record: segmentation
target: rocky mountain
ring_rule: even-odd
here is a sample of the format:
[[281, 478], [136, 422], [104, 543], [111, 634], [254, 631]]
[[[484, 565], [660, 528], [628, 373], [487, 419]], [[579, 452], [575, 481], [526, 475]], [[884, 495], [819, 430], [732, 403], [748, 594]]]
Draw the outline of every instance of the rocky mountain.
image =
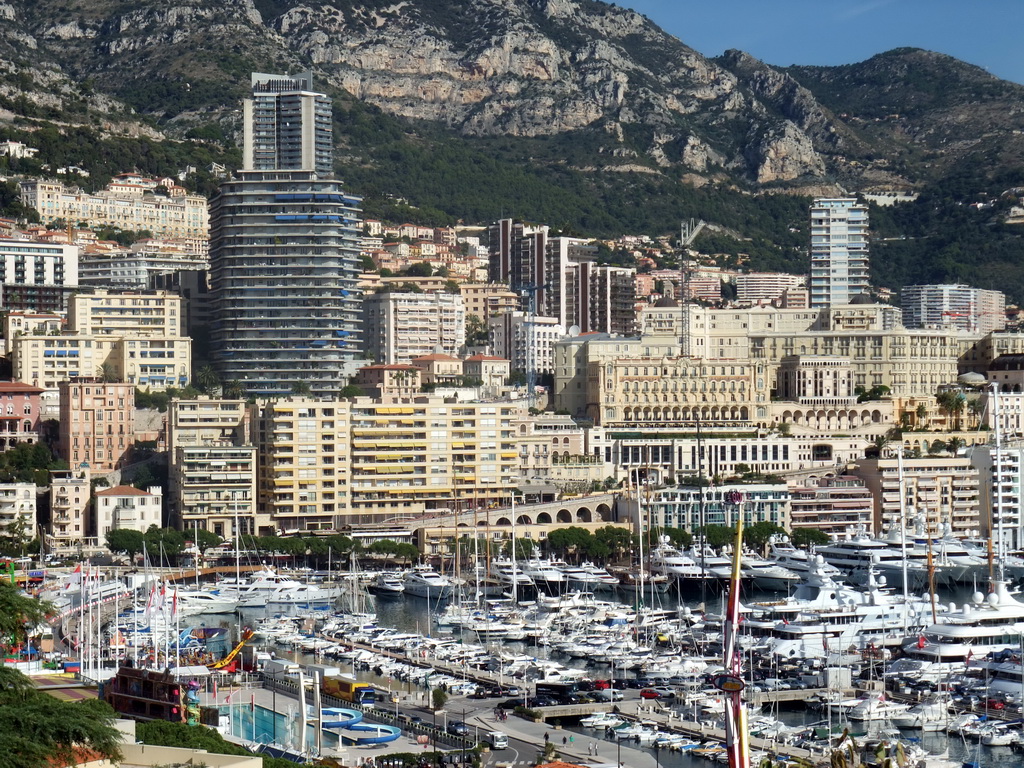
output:
[[708, 59], [634, 11], [592, 0], [205, 0], [0, 0], [0, 124], [26, 126], [23, 116], [97, 126], [104, 131], [197, 138], [229, 145], [236, 132], [250, 71], [284, 72], [311, 69], [336, 101], [339, 172], [362, 192], [399, 195], [430, 215], [482, 219], [502, 212], [548, 220], [563, 228], [601, 233], [633, 228], [666, 232], [685, 214], [725, 220], [754, 238], [746, 251], [776, 253], [775, 268], [803, 258], [802, 220], [805, 202], [791, 196], [849, 191], [923, 189], [955, 179], [965, 201], [1024, 175], [1024, 89], [947, 56], [915, 49], [896, 50], [844, 67], [771, 67], [738, 50]]
[[1024, 89], [945, 56], [914, 50], [896, 51], [850, 67], [774, 69], [737, 50], [715, 60], [702, 56], [634, 11], [591, 0], [332, 0], [177, 0], [171, 3], [121, 0], [9, 0], [0, 9], [9, 57], [31, 57], [49, 103], [67, 99], [81, 83], [158, 119], [169, 132], [214, 119], [232, 121], [249, 72], [312, 67], [327, 85], [393, 115], [415, 121], [435, 121], [465, 137], [545, 138], [585, 131], [597, 138], [589, 169], [662, 173], [698, 182], [730, 180], [765, 185], [913, 186], [934, 176], [910, 161], [948, 166], [993, 137], [1005, 142], [1010, 129], [1024, 127], [1020, 111]]

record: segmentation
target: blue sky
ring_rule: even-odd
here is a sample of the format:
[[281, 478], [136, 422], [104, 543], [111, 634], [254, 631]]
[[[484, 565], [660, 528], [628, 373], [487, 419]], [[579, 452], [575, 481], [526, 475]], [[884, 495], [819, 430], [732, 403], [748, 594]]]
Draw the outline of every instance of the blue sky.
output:
[[917, 47], [944, 53], [984, 68], [1000, 78], [1024, 84], [1024, 0], [796, 0], [617, 0], [617, 4], [635, 9], [691, 47], [708, 56], [716, 56], [731, 48], [740, 49], [772, 65], [783, 66], [794, 64], [827, 65], [854, 63], [896, 47]]

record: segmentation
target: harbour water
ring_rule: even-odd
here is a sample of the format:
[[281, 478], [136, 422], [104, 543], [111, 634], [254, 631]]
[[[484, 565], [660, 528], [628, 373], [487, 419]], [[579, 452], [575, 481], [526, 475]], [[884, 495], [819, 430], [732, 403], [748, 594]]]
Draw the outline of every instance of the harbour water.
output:
[[[983, 765], [997, 763], [1015, 768], [1024, 765], [1024, 760], [1009, 747], [988, 747], [940, 732], [924, 733], [908, 731], [903, 733], [903, 740], [918, 743], [931, 754], [944, 756], [953, 761], [977, 763]], [[438, 636], [432, 617], [444, 606], [411, 596], [376, 598], [372, 606], [380, 626], [394, 628], [404, 632]], [[242, 737], [251, 738], [254, 730], [258, 740], [267, 740], [267, 734], [283, 733], [294, 739], [297, 717], [283, 704], [275, 718], [269, 710], [259, 707], [241, 706], [233, 727]], [[664, 608], [688, 607], [695, 610], [703, 607], [713, 613], [721, 610], [721, 596], [692, 590], [689, 594], [657, 595], [647, 599]], [[823, 713], [807, 710], [801, 703], [777, 705], [765, 713], [789, 725], [823, 724]], [[599, 755], [612, 759], [618, 746], [601, 732], [575, 726], [569, 726], [557, 732], [563, 739], [571, 733], [578, 744], [596, 743]], [[240, 616], [205, 617], [208, 624], [218, 624], [236, 631], [241, 627], [254, 624], [269, 616], [288, 615], [288, 611], [255, 609], [242, 611]], [[658, 764], [683, 768], [708, 764], [706, 760], [688, 754], [645, 748]], [[511, 652], [528, 654], [540, 659], [548, 658], [548, 648], [544, 645], [492, 641], [483, 644], [493, 650], [504, 648]], [[381, 687], [395, 689], [395, 681], [380, 678], [370, 670], [360, 670], [355, 673], [366, 681]], [[271, 649], [279, 655], [304, 663], [323, 662], [319, 658], [291, 650]], [[595, 677], [609, 676], [608, 666], [589, 665], [578, 660], [574, 663], [559, 657], [562, 663], [587, 669]], [[964, 602], [975, 589], [971, 587], [940, 595], [942, 602]], [[752, 592], [744, 597], [748, 601], [780, 598], [780, 594]], [[862, 723], [851, 726], [852, 733], [872, 732]], [[309, 612], [293, 609], [291, 616]], [[467, 637], [465, 642], [476, 643], [475, 637]]]

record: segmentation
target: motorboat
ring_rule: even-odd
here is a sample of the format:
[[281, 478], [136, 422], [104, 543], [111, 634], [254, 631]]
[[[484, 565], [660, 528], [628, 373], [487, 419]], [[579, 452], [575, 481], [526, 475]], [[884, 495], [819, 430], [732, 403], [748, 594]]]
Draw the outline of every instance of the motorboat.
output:
[[440, 574], [429, 566], [420, 564], [408, 572], [404, 579], [404, 589], [407, 594], [433, 600], [449, 598], [453, 592], [453, 585], [449, 578]]
[[910, 709], [909, 705], [890, 700], [882, 694], [878, 696], [871, 696], [863, 699], [848, 711], [847, 716], [851, 721], [867, 722], [891, 720], [905, 713]]
[[951, 703], [948, 695], [941, 694], [913, 706], [907, 711], [892, 718], [892, 724], [898, 728], [920, 730], [927, 732], [944, 731], [949, 724], [951, 715]]
[[207, 613], [214, 614], [220, 614], [233, 613], [238, 606], [238, 598], [228, 595], [199, 590], [185, 590], [176, 588], [168, 592], [165, 598], [168, 605], [173, 605], [176, 600], [180, 616], [189, 616]]
[[910, 561], [909, 557], [904, 557], [902, 551], [891, 546], [891, 542], [876, 539], [863, 530], [847, 533], [847, 537], [816, 548], [816, 554], [820, 555], [830, 564], [838, 569], [854, 583], [861, 583], [865, 578], [867, 573], [872, 570], [885, 577], [892, 583], [901, 583], [906, 572], [908, 590], [919, 591], [925, 588], [928, 582], [927, 568], [920, 563]]
[[490, 567], [489, 574], [505, 585], [508, 590], [514, 588], [521, 597], [523, 592], [532, 590], [535, 586], [533, 581], [524, 571], [521, 564], [509, 559], [501, 558], [492, 561]]
[[376, 595], [384, 597], [394, 597], [403, 594], [405, 590], [405, 584], [402, 578], [397, 574], [385, 572], [381, 572], [376, 574], [371, 584], [367, 587], [368, 591]]

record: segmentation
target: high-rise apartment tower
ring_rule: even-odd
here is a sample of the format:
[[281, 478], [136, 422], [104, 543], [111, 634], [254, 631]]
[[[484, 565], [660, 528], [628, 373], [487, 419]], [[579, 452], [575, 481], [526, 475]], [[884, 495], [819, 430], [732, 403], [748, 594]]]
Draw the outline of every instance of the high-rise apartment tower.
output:
[[312, 92], [309, 75], [288, 78], [258, 74], [253, 76], [253, 98], [245, 110], [245, 169], [223, 184], [211, 203], [211, 288], [215, 308], [210, 343], [223, 381], [238, 381], [251, 396], [272, 396], [307, 390], [316, 397], [336, 397], [347, 383], [342, 364], [359, 354], [362, 303], [356, 284], [359, 276], [360, 198], [347, 194], [341, 181], [331, 178], [330, 105], [325, 95]]
[[868, 247], [868, 209], [854, 198], [819, 198], [811, 205], [811, 248], [810, 301], [811, 307], [824, 307], [849, 304], [853, 298], [869, 292]]

